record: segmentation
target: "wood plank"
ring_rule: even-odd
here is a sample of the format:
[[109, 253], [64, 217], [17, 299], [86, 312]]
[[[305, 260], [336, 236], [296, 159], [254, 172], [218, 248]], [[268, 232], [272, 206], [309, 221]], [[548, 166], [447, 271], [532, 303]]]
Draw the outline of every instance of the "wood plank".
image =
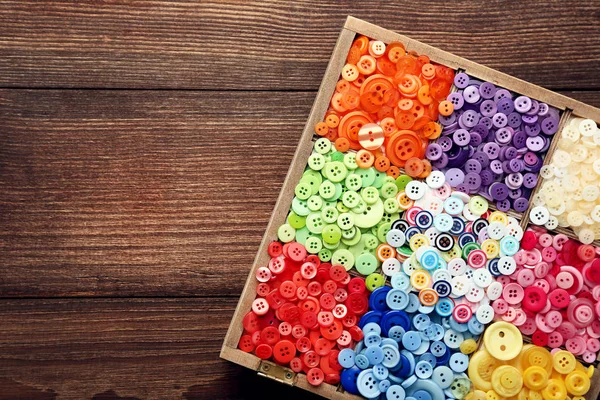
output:
[[[0, 264], [0, 297], [111, 296], [238, 296], [262, 238], [313, 100], [315, 93], [255, 92], [134, 91], [0, 90], [0, 124], [4, 127], [0, 139]], [[600, 105], [600, 92], [565, 92], [593, 105]]]
[[265, 399], [294, 398], [299, 392], [307, 399], [317, 398], [303, 391], [256, 376], [255, 372], [219, 359], [219, 350], [236, 303], [236, 299], [216, 298], [199, 299], [181, 298], [177, 299], [106, 299], [4, 300], [0, 302], [0, 400], [28, 399], [43, 400], [64, 399], [123, 400], [182, 399], [191, 400], [211, 398], [218, 399], [248, 398], [249, 391]]
[[383, 3], [373, 0], [358, 4], [315, 1], [261, 1], [241, 2], [237, 0], [211, 2], [117, 1], [105, 2], [68, 0], [47, 2], [29, 1], [4, 1], [0, 6], [0, 85], [8, 87], [174, 88], [275, 90], [316, 89], [319, 81], [313, 77], [322, 75], [339, 32], [349, 14], [539, 85], [551, 88], [600, 88], [597, 78], [600, 68], [600, 49], [597, 45], [600, 25], [597, 3], [593, 0], [574, 2], [547, 2], [540, 0], [511, 3], [509, 10], [503, 0], [473, 2], [465, 0], [450, 3], [440, 0], [428, 2], [425, 8], [418, 0], [404, 1], [401, 7], [394, 3]]

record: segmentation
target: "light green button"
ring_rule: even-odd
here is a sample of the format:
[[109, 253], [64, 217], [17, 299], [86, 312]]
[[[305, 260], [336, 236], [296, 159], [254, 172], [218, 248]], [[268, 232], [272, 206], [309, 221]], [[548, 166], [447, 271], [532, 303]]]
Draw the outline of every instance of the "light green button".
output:
[[306, 216], [311, 212], [306, 201], [302, 200], [296, 197], [294, 197], [292, 201], [292, 205], [291, 207], [292, 209], [297, 215], [302, 216]]
[[381, 243], [385, 243], [386, 241], [386, 236], [389, 231], [391, 228], [391, 223], [387, 222], [388, 223], [383, 223], [379, 225], [377, 232], [377, 238]]
[[363, 236], [365, 249], [370, 250], [374, 250], [378, 247], [380, 243], [376, 236], [370, 233], [364, 233]]
[[348, 271], [353, 267], [354, 263], [354, 257], [350, 251], [346, 249], [337, 250], [333, 253], [331, 261], [332, 265], [341, 265]]
[[[330, 244], [334, 244], [339, 242], [341, 238], [341, 230], [337, 225], [329, 224], [324, 227], [321, 233], [323, 238], [324, 243]], [[308, 225], [308, 218], [307, 220], [307, 227]]]
[[380, 287], [384, 286], [385, 282], [385, 277], [378, 273], [374, 273], [370, 275], [365, 279], [366, 288], [371, 292]]
[[398, 191], [404, 191], [407, 184], [411, 181], [412, 181], [412, 178], [407, 175], [400, 175], [395, 181]]
[[376, 203], [379, 198], [379, 192], [375, 187], [371, 186], [362, 189], [361, 194], [362, 199], [369, 205]]
[[362, 213], [358, 214], [355, 214], [355, 225], [360, 228], [369, 228], [374, 226], [379, 223], [382, 217], [384, 212], [383, 207], [383, 203], [379, 198], [376, 203], [367, 206], [366, 210]]
[[343, 202], [338, 202], [336, 205], [336, 209], [341, 213], [345, 213], [349, 211], [349, 208], [344, 205]]
[[357, 206], [361, 197], [358, 193], [352, 190], [347, 190], [342, 196], [342, 201], [344, 205], [348, 208], [353, 208]]
[[381, 188], [381, 196], [385, 199], [387, 199], [394, 198], [398, 192], [398, 189], [395, 183], [389, 183], [389, 182], [384, 184]]
[[354, 227], [354, 218], [352, 214], [350, 213], [345, 212], [345, 213], [340, 214], [337, 220], [337, 224], [342, 230], [346, 230], [351, 228]]
[[332, 224], [336, 222], [339, 215], [339, 214], [338, 210], [334, 207], [330, 206], [325, 206], [322, 210], [321, 214], [323, 221], [329, 224]]
[[315, 237], [308, 237], [304, 244], [306, 249], [308, 253], [312, 254], [316, 254], [320, 252], [322, 250], [323, 246], [322, 247], [322, 242], [319, 238]]
[[321, 154], [317, 153], [313, 153], [308, 159], [308, 165], [312, 170], [319, 171], [323, 168], [326, 162], [325, 157]]
[[[320, 196], [316, 195], [312, 195], [307, 201], [307, 205], [310, 211], [318, 211], [322, 209], [324, 202], [323, 204], [323, 200]], [[384, 209], [385, 207], [385, 202], [384, 204]]]
[[333, 199], [335, 196], [336, 192], [336, 188], [334, 184], [330, 181], [327, 180], [323, 182], [322, 183], [319, 188], [319, 194], [322, 198], [326, 200]]
[[331, 250], [323, 248], [323, 249], [320, 250], [318, 254], [319, 258], [322, 262], [326, 262], [330, 261], [332, 257], [332, 253]]
[[358, 168], [358, 166], [356, 162], [356, 157], [354, 153], [346, 153], [344, 156], [343, 161], [344, 165], [350, 170], [354, 170]]
[[388, 175], [384, 172], [381, 172], [374, 169], [375, 178], [373, 183], [371, 185], [378, 189], [381, 188], [385, 181], [385, 179], [387, 176]]
[[[350, 247], [355, 245], [360, 242], [362, 235], [362, 233], [356, 227], [352, 227], [351, 229], [346, 231], [342, 231], [342, 240], [341, 238], [342, 243]], [[349, 235], [347, 232], [354, 232], [353, 236], [352, 236], [348, 238], [345, 237]]]
[[306, 225], [306, 217], [302, 216], [298, 216], [295, 212], [291, 211], [287, 218], [287, 222], [296, 230], [300, 229]]
[[314, 195], [318, 193], [319, 187], [322, 183], [323, 179], [320, 173], [316, 171], [310, 170], [308, 170], [303, 173], [302, 179], [301, 177], [300, 182], [304, 182], [308, 183], [311, 187], [312, 193]]
[[328, 249], [333, 250], [340, 248], [345, 248], [340, 246], [341, 244], [341, 242], [338, 242], [334, 244], [330, 244], [323, 242], [323, 247]]
[[471, 212], [475, 215], [481, 215], [485, 213], [488, 209], [489, 204], [487, 200], [481, 196], [473, 196], [469, 202], [469, 208]]
[[302, 200], [307, 200], [312, 194], [311, 184], [304, 182], [299, 182], [296, 186], [294, 191], [296, 196], [297, 197]]
[[[384, 212], [388, 214], [393, 214], [398, 213], [399, 209], [399, 205], [397, 200], [394, 198], [389, 198], [384, 201]], [[310, 206], [310, 198], [309, 200], [309, 208]]]
[[332, 146], [332, 145], [331, 141], [326, 138], [320, 138], [315, 142], [314, 146], [314, 150], [318, 153], [321, 154], [325, 154], [329, 152], [331, 150]]
[[321, 217], [321, 213], [317, 212], [311, 212], [306, 219], [306, 226], [311, 233], [316, 234], [321, 234], [325, 227], [325, 223]]
[[377, 269], [378, 265], [378, 260], [373, 254], [369, 253], [363, 253], [356, 258], [355, 263], [355, 267], [360, 274], [364, 275], [368, 275], [372, 273]]
[[354, 207], [351, 211], [356, 214], [358, 214], [362, 213], [366, 211], [367, 205], [361, 197], [356, 207]]
[[334, 184], [335, 188], [335, 193], [333, 199], [336, 200], [340, 199], [344, 191], [344, 188], [342, 184], [340, 183], [336, 183]]
[[343, 162], [344, 157], [344, 153], [342, 153], [338, 151], [334, 151], [331, 155], [331, 161]]
[[357, 192], [362, 188], [362, 179], [360, 175], [354, 173], [350, 173], [346, 178], [345, 181], [346, 188], [349, 190]]
[[336, 161], [331, 161], [333, 162], [326, 163], [322, 171], [323, 175], [332, 182], [337, 183], [342, 181], [347, 177], [348, 171], [346, 167], [342, 162]]
[[296, 231], [290, 224], [284, 224], [279, 227], [278, 232], [278, 237], [280, 241], [286, 243], [290, 242], [294, 239]]
[[308, 238], [312, 236], [312, 235], [309, 230], [305, 227], [302, 228], [297, 230], [296, 231], [295, 238], [296, 242], [303, 244], [305, 243]]
[[354, 173], [360, 176], [362, 180], [362, 188], [366, 187], [371, 186], [375, 180], [375, 169], [373, 168], [363, 169], [359, 168], [354, 171]]

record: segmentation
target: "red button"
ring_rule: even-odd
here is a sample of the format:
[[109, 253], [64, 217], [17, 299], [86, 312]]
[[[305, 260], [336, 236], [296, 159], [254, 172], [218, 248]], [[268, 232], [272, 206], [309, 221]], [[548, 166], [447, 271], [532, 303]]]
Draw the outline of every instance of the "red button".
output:
[[286, 364], [290, 362], [294, 358], [296, 354], [296, 349], [294, 345], [291, 341], [287, 340], [281, 340], [274, 345], [273, 350], [273, 356], [277, 362], [282, 364]]
[[279, 341], [280, 339], [280, 334], [278, 329], [272, 326], [263, 329], [261, 333], [261, 338], [262, 342], [267, 343], [265, 344], [273, 345]]
[[304, 354], [302, 358], [304, 365], [305, 365], [310, 368], [313, 368], [319, 365], [320, 357], [315, 351], [311, 350]]
[[364, 293], [366, 289], [366, 285], [364, 280], [360, 278], [356, 277], [352, 278], [348, 284], [348, 291], [351, 293], [356, 293], [360, 294]]
[[354, 292], [349, 295], [346, 301], [346, 305], [350, 311], [356, 314], [364, 314], [368, 309], [368, 301], [366, 297], [362, 294]]
[[550, 292], [549, 296], [548, 296], [552, 305], [553, 306], [559, 308], [564, 308], [568, 306], [570, 298], [569, 295], [566, 290], [558, 288]]
[[354, 325], [355, 326], [351, 326], [348, 330], [352, 338], [355, 342], [359, 342], [360, 341], [364, 338], [364, 334], [363, 332], [358, 326]]
[[530, 286], [524, 289], [524, 297], [522, 301], [522, 307], [526, 310], [533, 312], [538, 312], [542, 310], [546, 305], [547, 300], [547, 296], [545, 292], [539, 287], [535, 286]]
[[311, 385], [316, 386], [320, 385], [324, 380], [325, 376], [322, 370], [318, 368], [311, 368], [307, 373], [306, 378], [307, 376], [307, 380]]
[[297, 287], [296, 284], [291, 281], [283, 281], [279, 288], [279, 292], [282, 297], [286, 299], [290, 299], [296, 296]]
[[580, 245], [577, 251], [577, 254], [582, 261], [587, 262], [591, 261], [595, 258], [596, 254], [594, 247], [592, 245], [587, 244], [587, 245]]
[[529, 230], [523, 234], [523, 236], [521, 242], [521, 248], [525, 250], [531, 250], [535, 247], [538, 242], [538, 241], [534, 232]]
[[338, 286], [337, 285], [333, 280], [327, 280], [327, 281], [323, 283], [323, 291], [326, 293], [332, 294], [336, 291]]
[[292, 371], [297, 373], [302, 371], [303, 365], [301, 359], [297, 357], [294, 357], [290, 362], [290, 369], [292, 369]]
[[[342, 320], [343, 326], [347, 328], [350, 328], [355, 326], [358, 320], [357, 316], [353, 314], [349, 313], [347, 313], [345, 317]], [[362, 340], [362, 337], [361, 339], [358, 340]]]
[[322, 327], [321, 326], [320, 331], [323, 337], [330, 340], [336, 340], [341, 336], [342, 332], [343, 331], [341, 322], [340, 322], [336, 320], [333, 324], [328, 327]]
[[249, 335], [243, 335], [240, 339], [238, 347], [243, 351], [248, 353], [253, 351], [255, 347], [253, 343], [252, 342], [252, 337]]
[[548, 335], [540, 330], [536, 330], [532, 336], [532, 341], [534, 345], [540, 346], [542, 347], [547, 345], [548, 343]]
[[300, 317], [300, 322], [305, 328], [310, 329], [314, 328], [318, 323], [317, 318], [317, 314], [311, 311], [307, 311], [307, 312], [302, 313]]
[[297, 350], [301, 353], [305, 353], [312, 349], [312, 343], [308, 337], [305, 336], [300, 338], [296, 341], [296, 346]]
[[260, 330], [259, 322], [258, 317], [254, 312], [250, 311], [244, 317], [242, 323], [245, 330], [250, 333], [253, 333]]
[[335, 281], [339, 282], [343, 280], [346, 276], [348, 274], [343, 266], [339, 265], [334, 265], [329, 271], [330, 277]]
[[303, 261], [306, 257], [307, 253], [305, 247], [299, 243], [295, 242], [293, 242], [289, 245], [288, 250], [289, 257], [293, 260], [298, 262]]
[[325, 338], [321, 338], [316, 341], [316, 342], [314, 346], [314, 349], [317, 354], [322, 357], [328, 355], [334, 345], [335, 344]]
[[262, 359], [267, 359], [271, 357], [272, 353], [272, 347], [266, 344], [260, 344], [256, 347], [255, 352], [256, 356]]
[[272, 258], [277, 257], [283, 254], [283, 245], [278, 241], [274, 241], [269, 244], [267, 251], [268, 253]]
[[600, 258], [598, 258], [588, 267], [585, 273], [586, 278], [594, 283], [600, 283]]

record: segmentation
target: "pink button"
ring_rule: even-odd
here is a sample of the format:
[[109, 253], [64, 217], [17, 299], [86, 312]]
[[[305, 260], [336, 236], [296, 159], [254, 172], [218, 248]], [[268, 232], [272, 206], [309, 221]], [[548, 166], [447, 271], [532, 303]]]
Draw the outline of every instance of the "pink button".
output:
[[600, 338], [600, 321], [596, 320], [594, 320], [591, 325], [586, 328], [586, 332], [590, 338]]
[[514, 305], [520, 303], [523, 299], [524, 295], [524, 291], [522, 287], [515, 283], [510, 283], [504, 287], [503, 292], [503, 297], [508, 304]]
[[530, 336], [537, 330], [537, 327], [534, 320], [531, 318], [526, 318], [526, 321], [520, 326], [519, 327], [520, 331], [525, 335]]
[[504, 300], [500, 298], [494, 301], [493, 300], [492, 307], [497, 315], [503, 315], [507, 312], [508, 308], [508, 303]]
[[562, 336], [559, 332], [556, 331], [552, 332], [548, 335], [548, 346], [552, 348], [556, 348], [560, 347], [563, 343], [563, 338]]
[[553, 239], [551, 235], [547, 233], [544, 233], [539, 236], [538, 241], [539, 244], [544, 247], [548, 247], [552, 245], [553, 241]]
[[446, 181], [443, 186], [433, 191], [434, 195], [444, 200], [451, 196], [451, 186]]
[[549, 293], [549, 298], [552, 305], [553, 306], [559, 308], [565, 308], [569, 305], [570, 298], [569, 294], [563, 289], [555, 289]]
[[574, 280], [574, 284], [571, 288], [567, 290], [570, 294], [574, 294], [579, 292], [583, 289], [584, 281], [583, 276], [579, 270], [574, 267], [570, 266], [561, 266], [561, 272], [567, 272], [571, 274]]
[[560, 312], [552, 310], [547, 313], [545, 317], [546, 323], [549, 327], [553, 328], [557, 328], [562, 323], [563, 319], [562, 315]]
[[548, 283], [545, 279], [539, 279], [535, 281], [533, 285], [534, 286], [541, 288], [545, 293], [549, 293], [550, 289], [550, 285]]
[[529, 286], [532, 285], [535, 280], [535, 276], [533, 271], [528, 269], [521, 269], [517, 274], [517, 283], [523, 287], [524, 288]]
[[552, 306], [549, 300], [550, 299], [546, 299], [546, 305], [540, 312], [540, 313], [544, 314], [551, 310], [552, 308]]
[[566, 235], [562, 234], [557, 234], [553, 239], [553, 246], [556, 250], [561, 251], [564, 244], [568, 239], [568, 238]]
[[568, 339], [574, 337], [577, 331], [575, 327], [571, 322], [567, 321], [563, 321], [563, 322], [560, 326], [556, 328], [556, 331], [560, 333], [562, 335], [564, 339]]
[[540, 313], [537, 313], [535, 317], [535, 322], [538, 329], [545, 333], [549, 333], [553, 331], [555, 329], [547, 325], [544, 315]]
[[531, 250], [526, 252], [526, 264], [532, 265], [536, 265], [540, 262], [542, 261], [541, 253], [537, 248], [536, 250], [535, 248]]
[[503, 316], [502, 314], [502, 319], [507, 322], [513, 322], [516, 317], [516, 313], [514, 308], [512, 307], [508, 307], [505, 314]]
[[513, 257], [517, 265], [523, 265], [526, 263], [527, 259], [526, 255], [525, 250], [519, 250]]
[[537, 279], [538, 278], [544, 278], [548, 274], [550, 270], [550, 266], [545, 262], [542, 262], [535, 266], [534, 273]]
[[271, 278], [272, 275], [271, 272], [268, 268], [265, 267], [261, 267], [256, 270], [256, 278], [259, 282], [263, 283], [268, 282]]
[[585, 328], [591, 324], [595, 316], [594, 311], [594, 307], [591, 301], [586, 299], [580, 298], [575, 300], [570, 303], [568, 308], [567, 313], [571, 322], [578, 328]]
[[583, 360], [588, 363], [592, 363], [596, 361], [596, 354], [588, 351], [585, 351], [582, 356]]
[[511, 283], [511, 279], [507, 276], [503, 276], [505, 275], [498, 277], [496, 277], [496, 281], [501, 283], [503, 286], [507, 285]]
[[598, 352], [600, 349], [600, 341], [596, 338], [589, 338], [586, 343], [587, 350], [593, 352]]
[[586, 344], [584, 339], [580, 337], [576, 336], [565, 341], [565, 348], [572, 353], [576, 355], [581, 355], [585, 350], [586, 352]]
[[516, 309], [515, 312], [515, 318], [512, 322], [516, 327], [521, 326], [526, 322], [527, 318], [527, 317], [523, 310], [521, 309]]
[[552, 247], [545, 247], [541, 252], [542, 260], [549, 263], [555, 261], [557, 256], [557, 250]]
[[574, 283], [574, 279], [572, 275], [570, 273], [566, 272], [562, 272], [558, 273], [556, 277], [556, 283], [559, 288], [564, 289], [568, 289], [572, 287]]

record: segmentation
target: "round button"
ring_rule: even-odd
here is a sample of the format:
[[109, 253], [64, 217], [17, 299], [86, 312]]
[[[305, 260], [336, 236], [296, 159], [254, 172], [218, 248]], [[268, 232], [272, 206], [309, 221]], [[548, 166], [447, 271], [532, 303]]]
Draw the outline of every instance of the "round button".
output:
[[519, 330], [514, 325], [504, 322], [496, 322], [487, 328], [484, 334], [484, 343], [489, 354], [499, 360], [503, 360], [504, 361], [514, 359], [520, 352], [523, 345], [522, 336]]

